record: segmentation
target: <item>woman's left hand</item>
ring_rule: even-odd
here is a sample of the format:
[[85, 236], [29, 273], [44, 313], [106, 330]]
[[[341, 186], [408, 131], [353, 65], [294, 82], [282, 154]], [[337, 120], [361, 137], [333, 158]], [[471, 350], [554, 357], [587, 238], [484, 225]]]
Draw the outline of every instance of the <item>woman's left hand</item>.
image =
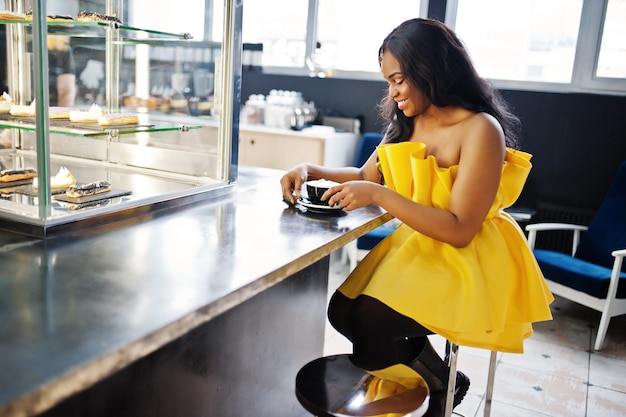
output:
[[336, 203], [340, 207], [349, 211], [366, 206], [374, 202], [373, 195], [381, 185], [365, 180], [355, 180], [346, 182], [331, 188], [324, 194], [323, 199], [328, 201], [329, 206], [333, 207]]

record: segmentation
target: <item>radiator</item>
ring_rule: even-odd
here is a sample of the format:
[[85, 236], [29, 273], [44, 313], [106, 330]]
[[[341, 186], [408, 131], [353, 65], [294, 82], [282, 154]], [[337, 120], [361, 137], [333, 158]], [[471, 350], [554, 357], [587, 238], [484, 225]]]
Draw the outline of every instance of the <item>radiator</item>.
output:
[[[594, 210], [563, 206], [546, 203], [538, 203], [537, 211], [531, 223], [543, 223], [547, 222], [576, 224], [588, 226], [592, 219], [595, 212]], [[535, 248], [552, 250], [570, 254], [572, 243], [572, 232], [562, 231], [544, 231], [538, 233]]]

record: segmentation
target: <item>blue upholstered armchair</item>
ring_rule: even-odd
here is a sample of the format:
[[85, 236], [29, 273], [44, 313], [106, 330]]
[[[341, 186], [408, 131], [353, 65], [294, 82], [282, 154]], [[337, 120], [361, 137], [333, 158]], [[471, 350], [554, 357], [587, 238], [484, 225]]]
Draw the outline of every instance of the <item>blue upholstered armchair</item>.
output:
[[[607, 194], [588, 227], [577, 225], [557, 223], [539, 223], [526, 226], [529, 243], [553, 293], [567, 299], [602, 312], [594, 349], [601, 350], [611, 317], [626, 314], [626, 265], [622, 262], [626, 253], [626, 162], [622, 162]], [[545, 230], [570, 230], [573, 235], [571, 254], [535, 248], [537, 232]]]

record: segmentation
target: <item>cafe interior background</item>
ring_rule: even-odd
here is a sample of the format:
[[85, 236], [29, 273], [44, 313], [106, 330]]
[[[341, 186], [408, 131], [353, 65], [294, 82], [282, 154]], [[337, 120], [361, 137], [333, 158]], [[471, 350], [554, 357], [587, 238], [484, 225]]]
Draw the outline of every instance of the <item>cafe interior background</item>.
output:
[[[626, 158], [626, 0], [389, 0], [384, 2], [363, 0], [243, 0], [243, 44], [241, 90], [239, 106], [241, 123], [295, 131], [309, 124], [335, 124], [357, 133], [382, 131], [376, 108], [387, 87], [378, 70], [377, 55], [379, 43], [392, 28], [407, 18], [420, 16], [440, 19], [454, 28], [466, 45], [480, 73], [492, 81], [522, 121], [521, 148], [534, 155], [532, 172], [517, 205], [533, 215], [532, 221], [563, 221], [588, 224], [601, 202], [620, 163]], [[150, 111], [210, 118], [215, 114], [198, 104], [212, 102], [215, 77], [215, 55], [201, 47], [203, 41], [220, 41], [222, 31], [220, 1], [208, 0], [184, 0], [184, 8], [167, 0], [123, 0], [127, 24], [178, 33], [182, 25], [192, 36], [187, 47], [159, 50], [164, 64], [151, 72], [149, 89], [136, 86], [134, 76], [120, 74], [120, 93], [128, 103], [138, 99], [159, 103]], [[72, 45], [77, 67], [77, 105], [85, 107], [104, 101], [103, 53], [88, 47]], [[48, 13], [76, 16], [80, 10], [103, 10], [104, 1], [47, 0]], [[552, 232], [537, 242], [537, 247], [562, 250], [570, 244], [564, 235]], [[306, 115], [303, 119], [277, 118], [277, 111], [287, 103], [291, 115], [297, 110]]]
[[[420, 16], [441, 19], [454, 28], [465, 43], [480, 72], [499, 88], [522, 122], [522, 149], [533, 154], [533, 169], [518, 205], [533, 212], [535, 221], [555, 221], [566, 220], [588, 223], [601, 201], [619, 164], [626, 156], [626, 117], [626, 62], [625, 39], [626, 0], [552, 0], [548, 1], [442, 0], [393, 0], [391, 8], [388, 2], [369, 2], [365, 8], [359, 0], [245, 0], [243, 10], [243, 44], [240, 107], [242, 123], [256, 123], [287, 129], [339, 120], [341, 127], [360, 132], [380, 132], [383, 128], [377, 114], [377, 105], [386, 88], [377, 67], [377, 49], [385, 34], [406, 18]], [[197, 48], [205, 39], [220, 41], [222, 28], [220, 2], [211, 0], [186, 0], [183, 8], [171, 2], [128, 0], [121, 3], [130, 25], [147, 27], [158, 22], [159, 30], [180, 32], [181, 21], [192, 37], [187, 48], [160, 48], [164, 63], [170, 58], [176, 65], [163, 64], [151, 73], [149, 88], [134, 85], [134, 74], [125, 76], [123, 63], [120, 75], [120, 94], [125, 100], [170, 98], [168, 110], [211, 118], [210, 110], [203, 111], [197, 105], [211, 99], [216, 60], [209, 49]], [[77, 67], [77, 105], [87, 106], [104, 100], [103, 51], [85, 48], [83, 43], [73, 49]], [[79, 10], [103, 10], [104, 0], [51, 0], [46, 3], [48, 13], [76, 16]], [[287, 119], [275, 119], [277, 104], [300, 108], [306, 114], [294, 125]], [[545, 237], [538, 245], [557, 246], [564, 244], [558, 234]], [[126, 48], [124, 53], [134, 53], [134, 48]]]
[[[311, 52], [314, 68], [307, 67], [307, 59], [293, 60], [292, 67], [284, 67], [285, 52], [296, 49], [296, 41], [288, 42], [283, 39], [311, 36], [305, 29], [307, 1], [300, 2], [300, 26], [280, 24], [281, 20], [293, 22], [298, 10], [297, 2], [290, 3], [289, 10], [279, 7], [266, 7], [267, 3], [250, 1], [245, 4], [252, 8], [257, 2], [260, 9], [244, 11], [243, 42], [264, 42], [263, 59], [264, 65], [261, 71], [243, 71], [242, 98], [276, 89], [300, 91], [324, 112], [361, 119], [361, 131], [380, 131], [382, 127], [377, 117], [376, 104], [387, 87], [377, 71], [377, 47], [391, 28], [410, 16], [419, 14], [445, 21], [454, 27], [467, 46], [481, 74], [491, 79], [522, 121], [522, 148], [533, 154], [533, 170], [518, 204], [535, 211], [535, 221], [554, 221], [567, 220], [588, 223], [604, 196], [620, 162], [626, 159], [626, 96], [626, 63], [625, 38], [626, 2], [617, 0], [601, 1], [485, 1], [461, 0], [399, 1], [368, 5], [357, 18], [354, 13], [359, 2], [319, 0], [317, 38], [322, 47], [316, 50], [312, 38], [300, 53]], [[553, 235], [540, 245], [564, 245], [559, 235]], [[265, 8], [281, 13], [260, 18]], [[263, 33], [273, 28], [276, 33]]]
[[[377, 68], [377, 49], [384, 36], [401, 21], [416, 16], [436, 18], [453, 26], [470, 51], [480, 73], [490, 79], [502, 92], [522, 121], [522, 149], [533, 154], [534, 167], [518, 205], [532, 210], [537, 221], [569, 219], [587, 224], [599, 205], [619, 164], [626, 157], [626, 117], [626, 53], [624, 49], [626, 0], [552, 0], [548, 1], [442, 0], [394, 0], [391, 8], [388, 2], [370, 2], [364, 8], [358, 0], [246, 0], [244, 4], [242, 40], [241, 121], [292, 128], [289, 122], [277, 122], [272, 107], [277, 100], [290, 100], [307, 111], [307, 118], [299, 122], [321, 124], [325, 120], [346, 120], [349, 127], [363, 132], [383, 130], [377, 114], [377, 104], [387, 88]], [[179, 111], [210, 117], [193, 105], [211, 96], [215, 61], [209, 52], [201, 48], [163, 49], [161, 54], [187, 54], [174, 66], [164, 65], [152, 75], [149, 91], [137, 91], [131, 77], [120, 76], [120, 93], [123, 97], [172, 98], [171, 103], [186, 103]], [[209, 0], [186, 0], [184, 7], [175, 7], [169, 2], [127, 0], [122, 3], [130, 25], [145, 26], [158, 22], [159, 30], [177, 32], [181, 22], [193, 38], [189, 41], [192, 46], [207, 39], [220, 41], [222, 27], [219, 19], [221, 2]], [[103, 54], [77, 46], [74, 50], [77, 66], [77, 105], [85, 105], [103, 100]], [[49, 0], [46, 7], [49, 13], [76, 15], [80, 10], [101, 10], [103, 1], [67, 0]], [[543, 245], [561, 245], [559, 235], [552, 235]], [[260, 106], [265, 112], [264, 121], [256, 113]]]

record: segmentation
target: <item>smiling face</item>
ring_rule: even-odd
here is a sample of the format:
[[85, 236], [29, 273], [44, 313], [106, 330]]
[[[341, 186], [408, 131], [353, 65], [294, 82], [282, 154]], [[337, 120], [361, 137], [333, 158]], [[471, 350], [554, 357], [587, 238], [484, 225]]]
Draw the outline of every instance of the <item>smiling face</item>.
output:
[[389, 97], [395, 101], [399, 110], [407, 117], [414, 117], [423, 114], [431, 104], [430, 100], [418, 89], [410, 85], [403, 73], [399, 62], [390, 52], [385, 51], [381, 57], [380, 65], [383, 76], [387, 81], [389, 86], [388, 91]]

